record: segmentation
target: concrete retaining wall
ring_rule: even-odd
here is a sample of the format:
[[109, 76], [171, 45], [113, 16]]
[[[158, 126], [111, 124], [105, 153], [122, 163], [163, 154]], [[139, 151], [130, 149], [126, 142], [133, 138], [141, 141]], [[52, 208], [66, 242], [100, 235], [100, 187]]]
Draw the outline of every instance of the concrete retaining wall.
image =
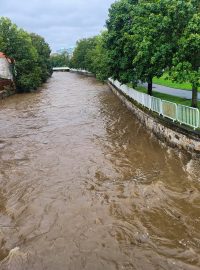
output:
[[162, 141], [173, 147], [176, 147], [180, 149], [185, 150], [190, 153], [200, 153], [200, 135], [199, 131], [190, 130], [184, 127], [179, 126], [165, 119], [158, 116], [154, 115], [147, 110], [140, 108], [140, 106], [133, 101], [128, 99], [120, 90], [110, 83], [108, 84], [112, 90], [121, 100], [127, 107], [128, 109], [132, 111], [142, 124], [158, 138]]

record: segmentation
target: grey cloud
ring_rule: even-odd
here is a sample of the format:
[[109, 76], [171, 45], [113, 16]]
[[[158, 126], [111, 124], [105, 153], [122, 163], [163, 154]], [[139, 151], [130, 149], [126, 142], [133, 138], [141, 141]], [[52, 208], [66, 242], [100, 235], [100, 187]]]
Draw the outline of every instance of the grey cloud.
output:
[[45, 37], [45, 38], [52, 48], [54, 50], [64, 47], [68, 47], [74, 45], [77, 40], [84, 37], [87, 37], [98, 34], [104, 27], [108, 12], [108, 9], [114, 0], [42, 0], [0, 0], [0, 16], [4, 16], [8, 17], [19, 26], [31, 32], [35, 32]]

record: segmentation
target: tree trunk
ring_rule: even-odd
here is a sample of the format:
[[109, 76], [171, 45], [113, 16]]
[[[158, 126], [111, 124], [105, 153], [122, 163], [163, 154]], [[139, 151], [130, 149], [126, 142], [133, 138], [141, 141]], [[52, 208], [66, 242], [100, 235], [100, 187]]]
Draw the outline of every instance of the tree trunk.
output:
[[152, 92], [153, 86], [152, 78], [149, 78], [148, 83], [148, 95], [152, 96]]
[[194, 82], [192, 85], [192, 105], [191, 106], [195, 108], [199, 107], [198, 106], [198, 91], [197, 86]]

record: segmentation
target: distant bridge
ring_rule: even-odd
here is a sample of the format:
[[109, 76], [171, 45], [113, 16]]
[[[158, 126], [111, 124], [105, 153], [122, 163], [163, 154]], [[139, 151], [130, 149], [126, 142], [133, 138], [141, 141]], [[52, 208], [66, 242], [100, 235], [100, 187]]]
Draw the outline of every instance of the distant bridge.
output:
[[79, 74], [84, 75], [91, 77], [95, 77], [94, 76], [92, 73], [82, 69], [75, 69], [67, 67], [54, 67], [53, 70], [55, 72], [70, 72]]
[[55, 72], [69, 72], [70, 70], [70, 68], [68, 67], [54, 67], [53, 70]]

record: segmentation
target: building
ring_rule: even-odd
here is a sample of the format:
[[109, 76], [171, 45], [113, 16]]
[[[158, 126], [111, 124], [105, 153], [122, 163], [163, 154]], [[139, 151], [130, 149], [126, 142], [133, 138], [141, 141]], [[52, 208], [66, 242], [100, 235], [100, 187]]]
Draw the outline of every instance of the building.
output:
[[9, 95], [15, 92], [15, 88], [13, 72], [14, 64], [14, 60], [6, 56], [4, 53], [0, 52], [0, 98], [4, 98], [4, 97]]
[[67, 48], [62, 48], [56, 51], [57, 56], [58, 55], [60, 54], [67, 53], [68, 54], [70, 58], [74, 55], [73, 54], [75, 47], [71, 47], [69, 48], [65, 49]]

